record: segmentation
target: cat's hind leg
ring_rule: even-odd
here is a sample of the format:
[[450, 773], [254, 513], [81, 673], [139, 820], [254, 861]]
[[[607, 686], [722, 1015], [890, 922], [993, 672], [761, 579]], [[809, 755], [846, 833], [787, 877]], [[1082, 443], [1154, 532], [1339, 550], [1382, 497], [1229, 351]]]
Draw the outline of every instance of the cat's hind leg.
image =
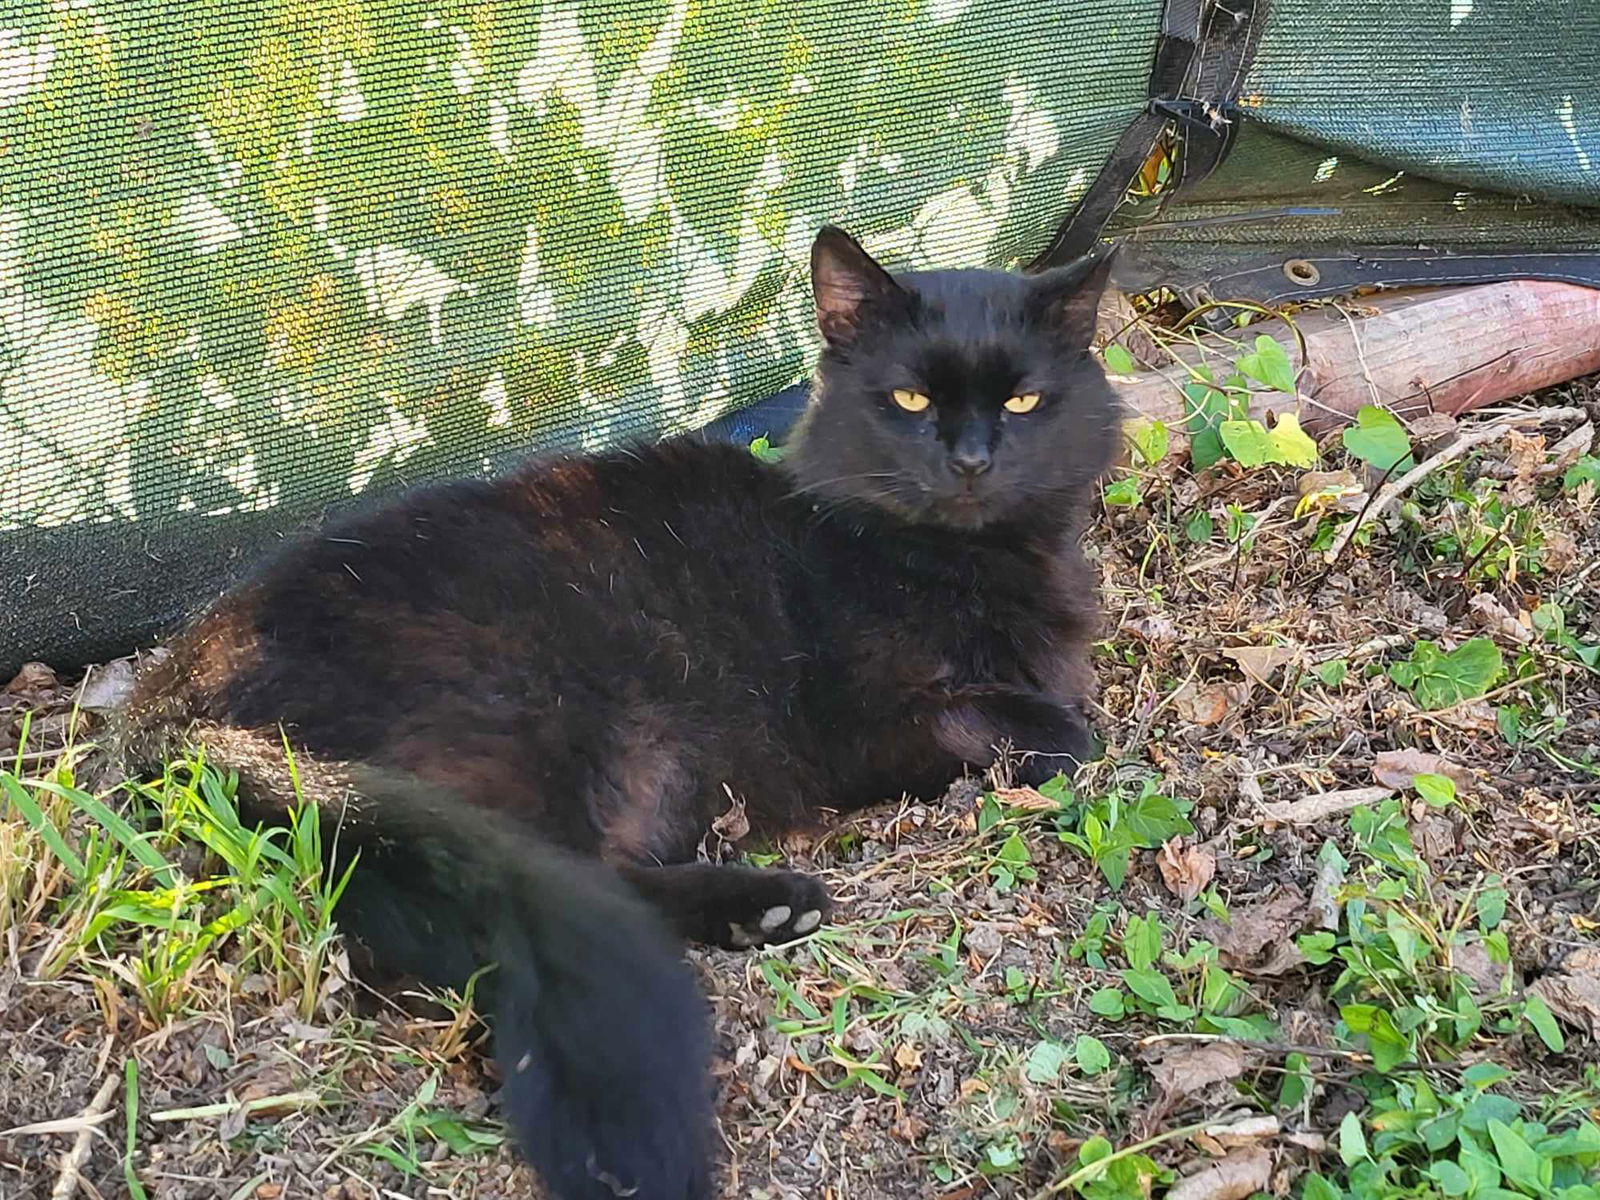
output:
[[731, 864], [692, 863], [660, 866], [619, 866], [621, 876], [665, 915], [683, 937], [691, 941], [734, 949], [789, 941], [815, 931], [832, 909], [831, 899], [822, 881], [804, 873]]

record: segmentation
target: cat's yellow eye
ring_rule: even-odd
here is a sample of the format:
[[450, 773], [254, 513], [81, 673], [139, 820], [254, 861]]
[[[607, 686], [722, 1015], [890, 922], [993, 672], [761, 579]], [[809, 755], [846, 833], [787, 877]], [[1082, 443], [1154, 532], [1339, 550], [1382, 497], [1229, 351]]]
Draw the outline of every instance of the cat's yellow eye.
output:
[[904, 389], [895, 389], [892, 393], [892, 398], [898, 406], [908, 412], [917, 413], [925, 411], [930, 406], [930, 400], [928, 396], [922, 393]]
[[1007, 411], [1017, 414], [1023, 414], [1033, 411], [1040, 404], [1040, 395], [1036, 393], [1027, 393], [1012, 396], [1006, 400], [1004, 406]]

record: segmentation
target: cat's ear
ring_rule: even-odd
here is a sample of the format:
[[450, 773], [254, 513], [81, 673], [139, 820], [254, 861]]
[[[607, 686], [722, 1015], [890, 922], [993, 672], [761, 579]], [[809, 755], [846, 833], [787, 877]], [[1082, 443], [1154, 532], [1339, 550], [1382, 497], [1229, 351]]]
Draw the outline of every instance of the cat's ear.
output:
[[1093, 342], [1099, 305], [1110, 278], [1116, 247], [1098, 249], [1068, 264], [1031, 278], [1028, 302], [1029, 317], [1037, 324], [1050, 330], [1072, 346], [1087, 349]]
[[817, 326], [827, 342], [835, 346], [850, 345], [872, 322], [906, 312], [909, 296], [879, 264], [845, 231], [829, 225], [821, 230], [814, 241], [811, 254], [811, 273]]

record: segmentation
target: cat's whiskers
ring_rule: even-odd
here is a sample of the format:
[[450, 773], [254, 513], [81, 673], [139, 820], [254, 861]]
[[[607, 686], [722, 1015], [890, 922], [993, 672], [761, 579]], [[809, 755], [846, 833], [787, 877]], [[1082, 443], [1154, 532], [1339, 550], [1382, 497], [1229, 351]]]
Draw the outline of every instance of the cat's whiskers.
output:
[[803, 496], [814, 495], [817, 489], [840, 483], [873, 479], [877, 479], [895, 481], [908, 474], [900, 470], [893, 471], [880, 471], [849, 474], [808, 482], [791, 490], [785, 498], [792, 498]]

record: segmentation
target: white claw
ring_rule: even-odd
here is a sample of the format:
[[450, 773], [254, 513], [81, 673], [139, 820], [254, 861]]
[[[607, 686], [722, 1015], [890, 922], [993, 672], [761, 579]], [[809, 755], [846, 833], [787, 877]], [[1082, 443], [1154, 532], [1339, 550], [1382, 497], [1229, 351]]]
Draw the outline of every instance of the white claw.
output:
[[805, 934], [816, 928], [821, 922], [821, 910], [807, 910], [795, 921], [794, 926], [796, 933]]
[[780, 927], [790, 919], [792, 909], [784, 904], [767, 910], [760, 920], [760, 927], [763, 932], [769, 933]]

